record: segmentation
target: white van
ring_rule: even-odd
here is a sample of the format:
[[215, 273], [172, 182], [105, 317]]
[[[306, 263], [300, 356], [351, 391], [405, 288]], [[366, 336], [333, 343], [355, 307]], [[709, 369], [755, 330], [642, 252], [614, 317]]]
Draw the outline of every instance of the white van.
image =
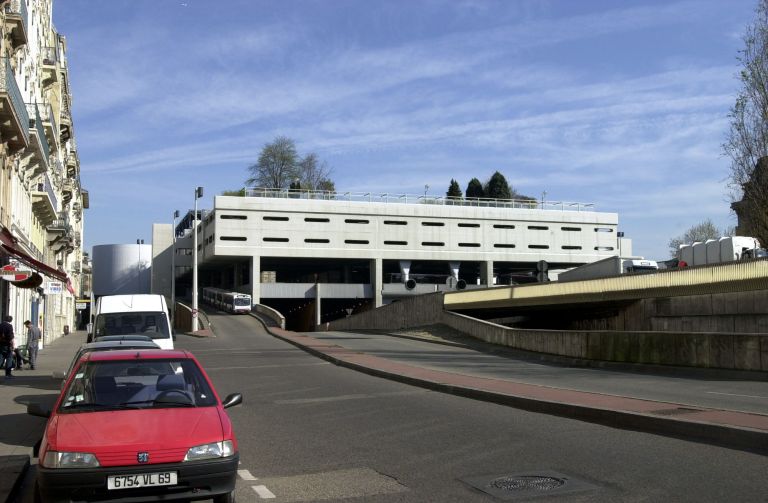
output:
[[93, 323], [88, 334], [88, 342], [93, 341], [102, 336], [121, 335], [142, 335], [150, 337], [161, 349], [174, 349], [174, 335], [170, 324], [168, 308], [164, 296], [153, 294], [136, 294], [134, 295], [119, 295], [103, 296], [97, 299]]

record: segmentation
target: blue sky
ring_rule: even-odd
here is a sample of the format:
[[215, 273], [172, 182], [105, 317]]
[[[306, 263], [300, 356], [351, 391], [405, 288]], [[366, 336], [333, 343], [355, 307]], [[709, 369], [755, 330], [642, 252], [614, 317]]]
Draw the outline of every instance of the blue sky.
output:
[[667, 241], [708, 217], [721, 227], [735, 225], [727, 191], [728, 161], [720, 152], [738, 85], [736, 59], [746, 24], [752, 20], [756, 0], [637, 1], [509, 0], [339, 1], [55, 0], [54, 24], [67, 39], [74, 121], [84, 187], [91, 192], [85, 232], [86, 250], [96, 244], [150, 242], [152, 222], [171, 222], [173, 210], [192, 208], [194, 186], [207, 189], [201, 207], [212, 207], [212, 195], [242, 186], [263, 145], [281, 134], [294, 139], [300, 153], [316, 152], [330, 166], [337, 190], [412, 193], [444, 194], [452, 177], [464, 188], [472, 176], [486, 181], [495, 170], [501, 171], [518, 192], [546, 200], [595, 203], [597, 210], [619, 213], [620, 230], [633, 239], [634, 253], [650, 258], [667, 259]]

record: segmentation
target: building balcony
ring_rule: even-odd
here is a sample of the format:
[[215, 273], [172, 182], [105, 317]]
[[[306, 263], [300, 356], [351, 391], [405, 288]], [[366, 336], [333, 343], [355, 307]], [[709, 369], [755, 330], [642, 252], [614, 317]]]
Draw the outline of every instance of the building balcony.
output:
[[29, 21], [29, 15], [25, 0], [10, 0], [4, 7], [6, 18], [6, 25], [10, 34], [10, 40], [14, 49], [27, 44], [28, 40], [28, 36], [27, 29]]
[[81, 265], [79, 261], [74, 261], [71, 265], [71, 271], [75, 273], [80, 273], [81, 271]]
[[74, 193], [76, 189], [76, 180], [72, 178], [65, 178], [62, 182], [62, 200], [64, 205], [67, 205], [72, 200]]
[[0, 58], [1, 62], [0, 77], [0, 136], [8, 145], [8, 154], [14, 154], [29, 146], [29, 116], [20, 91], [17, 84], [8, 58]]
[[44, 173], [37, 184], [34, 185], [32, 193], [32, 208], [33, 212], [40, 222], [45, 226], [49, 225], [57, 218], [58, 201], [48, 173]]
[[53, 109], [50, 103], [38, 108], [42, 122], [48, 141], [54, 145], [56, 149], [58, 149], [60, 140], [60, 132]]
[[44, 47], [41, 52], [42, 56], [42, 64], [41, 64], [43, 75], [42, 83], [46, 87], [48, 87], [59, 81], [59, 74], [58, 47], [54, 46], [55, 47]]
[[48, 243], [49, 249], [54, 253], [59, 253], [63, 251], [70, 254], [75, 248], [74, 235], [74, 231], [65, 212], [61, 212], [57, 219], [53, 220], [47, 227]]
[[29, 131], [29, 145], [22, 159], [23, 168], [30, 171], [29, 176], [33, 178], [47, 171], [49, 167], [49, 159], [50, 147], [45, 133], [37, 104], [27, 104]]

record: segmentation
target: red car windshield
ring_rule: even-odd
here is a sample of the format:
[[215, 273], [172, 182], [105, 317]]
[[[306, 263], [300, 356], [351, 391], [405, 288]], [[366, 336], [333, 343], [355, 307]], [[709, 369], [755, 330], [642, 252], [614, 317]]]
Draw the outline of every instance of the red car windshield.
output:
[[64, 393], [59, 409], [60, 413], [106, 410], [144, 408], [192, 407], [212, 406], [216, 404], [216, 399], [210, 386], [194, 361], [188, 359], [170, 360], [148, 359], [86, 361], [77, 370]]

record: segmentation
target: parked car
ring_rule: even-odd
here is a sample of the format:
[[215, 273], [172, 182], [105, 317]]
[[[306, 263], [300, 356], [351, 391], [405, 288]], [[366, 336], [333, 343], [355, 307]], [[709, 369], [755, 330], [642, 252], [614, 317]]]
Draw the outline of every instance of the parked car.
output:
[[[137, 340], [126, 338], [129, 336], [116, 336], [119, 337], [126, 337], [125, 339], [121, 338], [117, 339], [105, 340], [84, 344], [80, 346], [66, 371], [54, 371], [51, 376], [55, 379], [62, 379], [62, 388], [63, 388], [69, 375], [82, 356], [87, 353], [97, 351], [105, 351], [129, 349], [160, 349], [160, 346], [153, 342], [151, 338], [139, 336], [141, 338]], [[101, 339], [108, 339], [108, 337], [100, 338]]]
[[27, 413], [49, 418], [40, 444], [35, 496], [38, 501], [132, 501], [213, 499], [215, 503], [233, 503], [239, 457], [237, 440], [225, 409], [242, 402], [242, 395], [235, 392], [221, 401], [206, 374], [194, 356], [187, 351], [154, 349], [148, 350], [104, 351], [85, 353], [78, 361], [52, 411], [37, 403], [28, 404]]

